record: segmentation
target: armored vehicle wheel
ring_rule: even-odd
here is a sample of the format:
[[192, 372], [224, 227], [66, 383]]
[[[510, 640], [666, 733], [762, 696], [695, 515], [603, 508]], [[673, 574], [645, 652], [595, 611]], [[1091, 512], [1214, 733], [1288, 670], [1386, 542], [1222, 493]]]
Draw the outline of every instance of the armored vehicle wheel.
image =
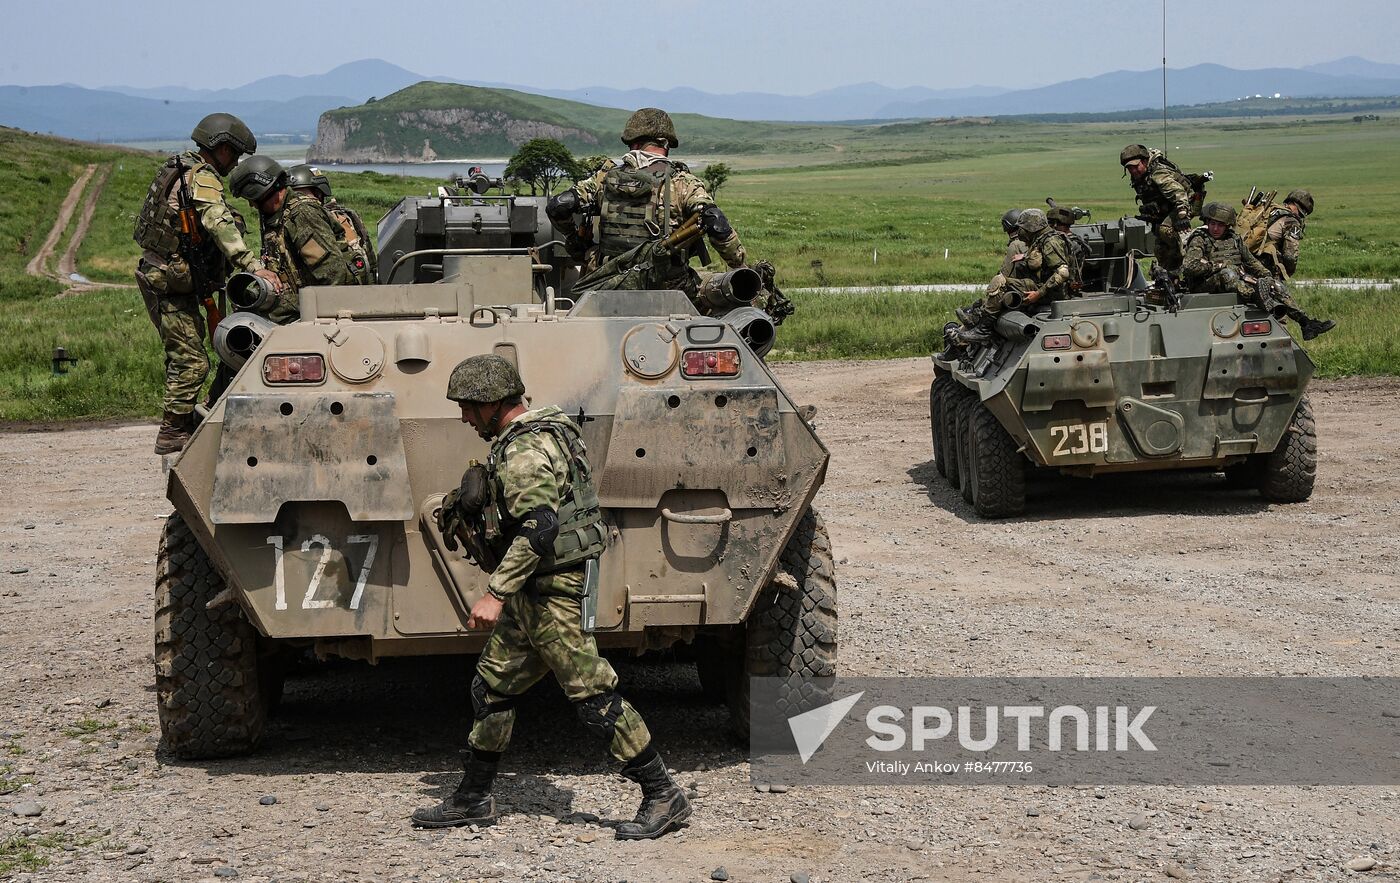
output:
[[965, 502], [972, 503], [971, 451], [971, 441], [969, 429], [970, 415], [975, 408], [980, 407], [980, 400], [970, 393], [959, 398], [955, 411], [955, 431], [957, 464], [959, 477], [958, 487]]
[[177, 512], [167, 519], [159, 549], [157, 567], [154, 653], [159, 720], [166, 747], [180, 758], [226, 757], [250, 752], [259, 741], [267, 715], [263, 682], [259, 680], [256, 634], [237, 603], [226, 603], [211, 610], [206, 607], [226, 586], [183, 518]]
[[947, 448], [943, 426], [946, 420], [944, 412], [954, 383], [947, 375], [938, 375], [930, 386], [930, 424], [935, 467], [940, 475], [947, 478], [949, 474]]
[[[781, 554], [778, 576], [767, 586], [746, 623], [743, 667], [733, 666], [737, 674], [728, 693], [732, 732], [746, 742], [749, 734], [749, 686], [751, 677], [798, 678], [830, 678], [836, 675], [837, 649], [837, 596], [831, 547], [825, 523], [814, 509], [807, 510]], [[797, 713], [810, 699], [813, 706], [825, 701], [820, 685], [810, 685], [814, 694], [791, 697], [791, 713]]]
[[1278, 447], [1268, 454], [1260, 455], [1258, 479], [1258, 489], [1264, 498], [1272, 502], [1301, 502], [1310, 498], [1316, 479], [1317, 443], [1315, 421], [1308, 396], [1304, 394], [1300, 399], [1291, 421]]
[[978, 402], [971, 406], [968, 421], [970, 463], [968, 468], [973, 506], [978, 515], [985, 518], [997, 518], [1020, 514], [1025, 509], [1025, 469], [1023, 459], [1013, 438], [984, 404]]
[[955, 490], [961, 485], [961, 471], [959, 467], [956, 427], [957, 404], [970, 394], [955, 382], [951, 381], [940, 406], [939, 417], [939, 431], [941, 435], [940, 450], [946, 460], [944, 476]]

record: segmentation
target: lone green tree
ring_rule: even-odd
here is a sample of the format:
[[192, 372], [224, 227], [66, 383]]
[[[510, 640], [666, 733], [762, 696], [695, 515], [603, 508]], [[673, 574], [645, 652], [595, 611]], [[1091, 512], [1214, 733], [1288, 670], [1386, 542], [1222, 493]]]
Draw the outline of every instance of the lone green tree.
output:
[[531, 195], [550, 195], [555, 184], [562, 179], [577, 180], [581, 175], [576, 161], [566, 145], [554, 139], [546, 138], [536, 138], [525, 142], [511, 158], [504, 171], [504, 177], [509, 180], [523, 182], [530, 187]]
[[707, 189], [712, 197], [717, 197], [719, 190], [729, 179], [734, 172], [726, 163], [720, 162], [708, 164], [701, 174]]

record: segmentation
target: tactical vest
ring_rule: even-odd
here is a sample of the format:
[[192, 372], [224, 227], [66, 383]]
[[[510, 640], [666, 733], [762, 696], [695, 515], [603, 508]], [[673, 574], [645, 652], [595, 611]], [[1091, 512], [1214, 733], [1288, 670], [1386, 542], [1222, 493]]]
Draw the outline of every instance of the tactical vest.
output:
[[517, 521], [504, 508], [505, 493], [498, 471], [497, 451], [503, 453], [512, 441], [527, 433], [543, 433], [549, 435], [569, 458], [569, 474], [566, 486], [562, 489], [558, 513], [559, 531], [550, 554], [543, 557], [533, 573], [542, 576], [574, 569], [586, 560], [600, 556], [607, 546], [607, 530], [603, 523], [598, 497], [582, 440], [575, 426], [547, 420], [541, 421], [513, 421], [493, 448], [486, 465], [491, 481], [492, 499], [488, 505], [496, 510], [500, 526], [499, 537], [487, 537], [499, 561], [514, 538]]
[[169, 204], [172, 191], [180, 185], [181, 170], [190, 174], [205, 164], [202, 159], [189, 161], [183, 155], [174, 155], [167, 159], [150, 186], [134, 226], [133, 240], [143, 248], [168, 259], [179, 253], [178, 214]]
[[1152, 172], [1158, 167], [1165, 167], [1192, 198], [1192, 204], [1200, 201], [1194, 197], [1198, 191], [1203, 195], [1203, 191], [1195, 185], [1191, 178], [1174, 163], [1158, 151], [1153, 150], [1150, 155], [1148, 171], [1141, 179], [1132, 181], [1132, 186], [1137, 196], [1141, 214], [1150, 218], [1157, 224], [1174, 213], [1174, 208], [1151, 178]]
[[1208, 228], [1203, 225], [1194, 229], [1187, 240], [1186, 248], [1189, 249], [1201, 241], [1205, 260], [1215, 263], [1220, 263], [1237, 270], [1242, 270], [1245, 262], [1244, 256], [1246, 248], [1245, 243], [1237, 233], [1230, 230], [1224, 238], [1217, 240], [1210, 236]]
[[604, 259], [615, 257], [639, 245], [670, 233], [670, 220], [674, 215], [671, 205], [672, 166], [667, 162], [654, 162], [643, 169], [621, 163], [609, 170], [604, 177], [600, 203], [599, 240]]

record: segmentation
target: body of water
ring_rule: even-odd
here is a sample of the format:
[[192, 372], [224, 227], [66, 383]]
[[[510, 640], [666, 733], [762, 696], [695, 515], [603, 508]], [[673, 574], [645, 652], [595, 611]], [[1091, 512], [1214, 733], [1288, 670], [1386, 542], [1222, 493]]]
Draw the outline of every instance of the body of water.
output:
[[464, 175], [471, 166], [480, 166], [484, 174], [492, 178], [501, 177], [507, 164], [504, 160], [454, 160], [423, 163], [347, 164], [319, 164], [326, 171], [353, 173], [367, 171], [390, 175], [432, 178], [445, 181], [451, 175], [455, 173]]

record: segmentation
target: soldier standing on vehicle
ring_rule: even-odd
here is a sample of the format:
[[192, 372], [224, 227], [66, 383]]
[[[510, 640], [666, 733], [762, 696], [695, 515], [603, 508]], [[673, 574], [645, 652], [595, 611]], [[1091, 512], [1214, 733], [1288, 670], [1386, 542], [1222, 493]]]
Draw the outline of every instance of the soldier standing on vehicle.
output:
[[377, 279], [377, 255], [374, 243], [358, 213], [338, 202], [333, 195], [328, 178], [320, 168], [309, 164], [301, 164], [288, 169], [288, 183], [292, 189], [315, 197], [320, 200], [328, 212], [342, 227], [347, 245], [363, 262], [367, 270], [367, 278], [371, 283]]
[[1069, 247], [1070, 267], [1071, 274], [1069, 284], [1069, 292], [1073, 295], [1077, 295], [1083, 287], [1083, 268], [1089, 253], [1089, 247], [1082, 237], [1072, 231], [1072, 227], [1075, 217], [1072, 209], [1056, 206], [1046, 211], [1046, 216], [1053, 229], [1063, 234]]
[[200, 315], [201, 302], [210, 312], [211, 324], [217, 323], [218, 310], [213, 301], [232, 269], [256, 273], [277, 287], [277, 276], [267, 271], [243, 240], [243, 220], [226, 201], [221, 177], [233, 169], [240, 156], [256, 151], [256, 138], [242, 121], [230, 114], [214, 113], [201, 120], [190, 135], [197, 148], [168, 158], [150, 187], [136, 222], [133, 238], [143, 248], [135, 277], [149, 316], [161, 337], [165, 366], [163, 418], [155, 444], [155, 453], [163, 455], [182, 451], [195, 427], [194, 407], [210, 368], [204, 342], [205, 324]]
[[303, 287], [314, 285], [352, 285], [367, 282], [368, 272], [363, 261], [346, 245], [344, 230], [330, 215], [319, 199], [288, 188], [288, 175], [278, 162], [266, 156], [252, 156], [239, 163], [230, 176], [230, 189], [233, 194], [248, 201], [259, 211], [262, 228], [264, 262], [282, 280], [283, 288], [266, 317], [282, 324], [295, 320], [299, 314], [298, 292]]
[[510, 741], [517, 699], [541, 678], [552, 671], [589, 732], [608, 740], [610, 756], [621, 765], [621, 775], [640, 785], [644, 794], [634, 821], [617, 826], [617, 839], [652, 839], [667, 833], [692, 813], [689, 801], [670, 776], [639, 713], [616, 692], [617, 676], [582, 625], [582, 609], [607, 539], [590, 468], [577, 428], [557, 406], [526, 410], [524, 386], [514, 366], [497, 355], [476, 355], [462, 361], [452, 371], [446, 396], [460, 405], [462, 419], [492, 444], [486, 465], [471, 464], [458, 487], [444, 499], [437, 522], [451, 548], [458, 538], [466, 542], [476, 562], [491, 574], [486, 593], [471, 609], [467, 628], [493, 628], [471, 684], [474, 713], [464, 776], [452, 795], [438, 805], [414, 811], [413, 825], [430, 828], [494, 824], [497, 818], [491, 790], [500, 757]]
[[1300, 244], [1305, 232], [1306, 220], [1314, 211], [1314, 200], [1309, 190], [1295, 189], [1288, 194], [1282, 208], [1275, 208], [1269, 213], [1266, 232], [1262, 244], [1254, 254], [1281, 278], [1290, 278], [1296, 273]]
[[1155, 237], [1155, 258], [1158, 264], [1168, 271], [1175, 272], [1181, 268], [1184, 237], [1191, 231], [1196, 187], [1191, 178], [1160, 152], [1140, 144], [1126, 146], [1120, 153], [1120, 163], [1130, 177], [1139, 207], [1139, 217], [1151, 224]]
[[990, 283], [975, 323], [966, 324], [955, 333], [956, 341], [964, 345], [984, 344], [991, 339], [997, 317], [1008, 310], [1025, 309], [1062, 298], [1068, 293], [1071, 274], [1069, 244], [1064, 234], [1051, 227], [1044, 211], [1035, 208], [1023, 210], [1017, 222], [1019, 236], [1028, 244], [1025, 254], [1012, 255], [1012, 272], [1009, 276], [998, 273]]
[[[598, 172], [548, 201], [546, 212], [556, 228], [564, 232], [572, 256], [584, 264], [585, 272], [644, 243], [666, 237], [690, 217], [698, 214], [700, 226], [721, 258], [732, 268], [744, 266], [746, 255], [740, 238], [703, 184], [684, 163], [669, 157], [669, 151], [680, 145], [671, 118], [664, 110], [644, 107], [631, 115], [620, 137], [630, 150], [617, 162], [608, 161]], [[698, 253], [707, 264], [708, 260], [702, 245], [688, 253], [675, 256], [682, 265]], [[573, 224], [578, 215], [597, 219], [583, 232]]]
[[1269, 310], [1278, 318], [1290, 317], [1300, 324], [1304, 340], [1311, 340], [1335, 327], [1334, 321], [1313, 319], [1299, 308], [1282, 285], [1269, 285], [1272, 277], [1267, 267], [1247, 249], [1242, 239], [1233, 229], [1236, 218], [1235, 208], [1226, 204], [1214, 202], [1207, 204], [1201, 212], [1207, 223], [1194, 230], [1188, 240], [1183, 268], [1183, 276], [1192, 292], [1234, 292], [1244, 300]]

